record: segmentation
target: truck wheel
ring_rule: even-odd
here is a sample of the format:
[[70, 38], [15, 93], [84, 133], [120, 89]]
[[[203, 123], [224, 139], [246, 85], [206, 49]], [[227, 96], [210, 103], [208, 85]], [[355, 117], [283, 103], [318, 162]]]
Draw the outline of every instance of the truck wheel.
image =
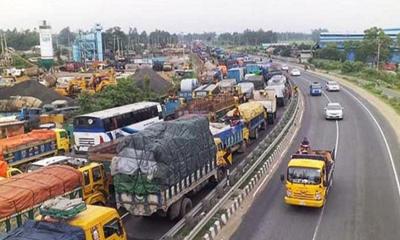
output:
[[239, 149], [239, 153], [245, 153], [247, 148], [247, 141], [245, 140], [243, 140], [243, 143], [242, 141], [241, 145]]
[[171, 220], [171, 221], [176, 219], [176, 218], [180, 216], [180, 212], [182, 200], [179, 200], [173, 204], [169, 207], [167, 215], [168, 215], [169, 220]]
[[188, 198], [184, 198], [181, 205], [180, 216], [178, 217], [183, 218], [192, 208], [192, 201]]
[[219, 168], [217, 171], [217, 182], [221, 182], [226, 176], [226, 169], [224, 168]]
[[259, 135], [258, 129], [255, 129], [254, 135], [254, 139], [256, 139], [257, 141], [258, 137], [258, 133]]

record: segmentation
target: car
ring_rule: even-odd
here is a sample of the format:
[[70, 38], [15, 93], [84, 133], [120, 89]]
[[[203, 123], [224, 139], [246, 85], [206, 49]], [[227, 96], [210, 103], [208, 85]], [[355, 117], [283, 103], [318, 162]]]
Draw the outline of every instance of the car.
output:
[[345, 109], [339, 104], [341, 103], [328, 103], [324, 110], [325, 110], [325, 118], [328, 120], [333, 119], [338, 120], [342, 120], [344, 115], [343, 110]]
[[281, 70], [286, 71], [290, 70], [289, 69], [288, 65], [282, 65], [281, 68]]
[[295, 70], [294, 68], [291, 72], [291, 76], [300, 76], [301, 74], [300, 70], [295, 68]]
[[310, 95], [313, 96], [321, 96], [322, 94], [322, 87], [320, 83], [318, 82], [314, 82], [310, 85], [309, 89], [310, 87]]
[[328, 81], [326, 84], [326, 90], [329, 91], [340, 91], [340, 85], [335, 81]]

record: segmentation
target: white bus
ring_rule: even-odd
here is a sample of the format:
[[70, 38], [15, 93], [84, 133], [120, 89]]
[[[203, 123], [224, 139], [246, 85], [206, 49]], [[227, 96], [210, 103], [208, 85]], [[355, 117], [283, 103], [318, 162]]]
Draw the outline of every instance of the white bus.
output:
[[73, 122], [74, 134], [74, 150], [78, 153], [83, 153], [87, 152], [89, 147], [100, 144], [104, 142], [108, 142], [120, 137], [129, 135], [144, 129], [146, 127], [163, 120], [161, 104], [154, 102], [139, 102], [137, 103], [131, 104], [96, 112], [75, 117]]

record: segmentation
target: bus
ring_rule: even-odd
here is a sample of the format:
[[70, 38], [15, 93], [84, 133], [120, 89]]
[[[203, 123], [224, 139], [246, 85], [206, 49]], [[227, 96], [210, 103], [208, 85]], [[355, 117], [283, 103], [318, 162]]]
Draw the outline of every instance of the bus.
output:
[[74, 149], [76, 153], [86, 153], [91, 145], [92, 146], [111, 141], [120, 137], [126, 136], [142, 130], [146, 127], [158, 122], [163, 121], [163, 117], [161, 105], [156, 102], [140, 102], [131, 104], [82, 115], [75, 117], [73, 121]]

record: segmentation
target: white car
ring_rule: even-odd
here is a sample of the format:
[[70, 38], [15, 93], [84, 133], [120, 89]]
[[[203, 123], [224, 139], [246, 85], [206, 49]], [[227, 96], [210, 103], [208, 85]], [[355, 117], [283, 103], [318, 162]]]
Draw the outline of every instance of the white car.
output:
[[281, 68], [281, 70], [288, 71], [289, 69], [288, 65], [282, 65]]
[[335, 81], [328, 81], [326, 84], [326, 90], [329, 91], [340, 91], [340, 85]]
[[343, 110], [344, 108], [339, 104], [341, 103], [328, 103], [328, 104], [325, 108], [325, 117], [327, 120], [334, 119], [338, 120], [342, 120], [344, 115]]
[[300, 70], [298, 69], [293, 69], [291, 72], [291, 76], [300, 76], [301, 74]]

